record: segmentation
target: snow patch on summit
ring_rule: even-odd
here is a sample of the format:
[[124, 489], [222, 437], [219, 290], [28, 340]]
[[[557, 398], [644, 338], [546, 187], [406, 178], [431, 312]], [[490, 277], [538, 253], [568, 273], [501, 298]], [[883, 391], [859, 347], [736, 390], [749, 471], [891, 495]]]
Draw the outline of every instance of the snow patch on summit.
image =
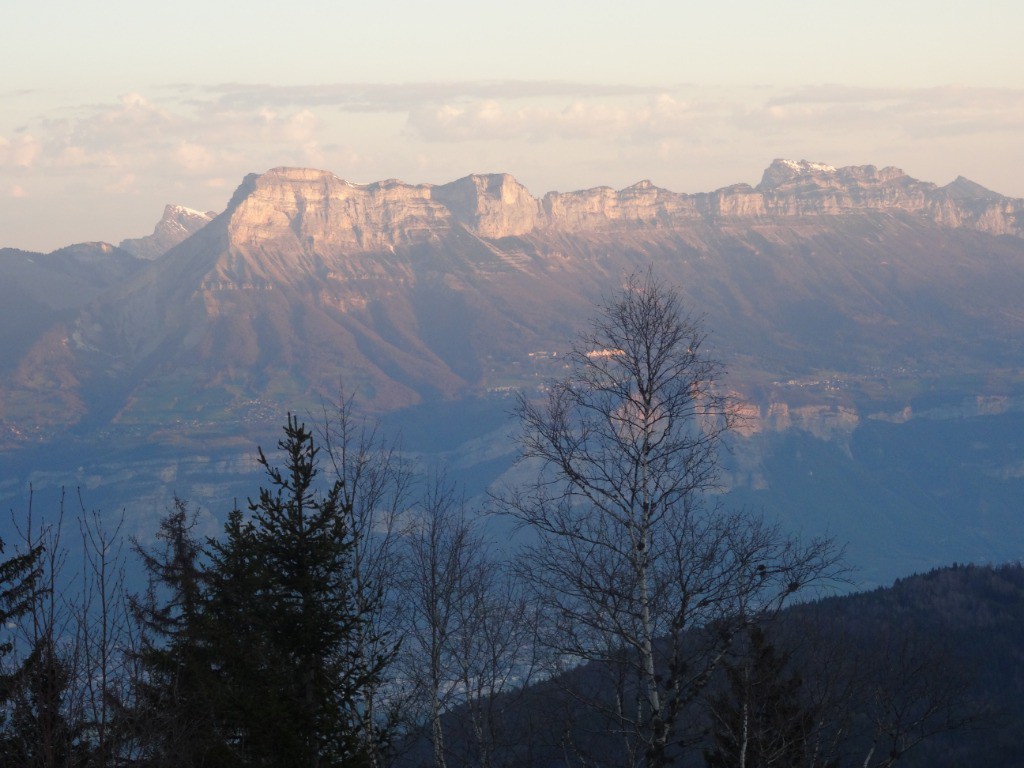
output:
[[805, 160], [797, 161], [782, 158], [779, 162], [795, 171], [815, 171], [829, 173], [836, 173], [836, 168], [828, 164], [817, 162], [810, 162]]
[[203, 212], [180, 205], [172, 204], [167, 206], [166, 216], [168, 212], [185, 216], [194, 217], [198, 217], [206, 219], [210, 218], [208, 213]]

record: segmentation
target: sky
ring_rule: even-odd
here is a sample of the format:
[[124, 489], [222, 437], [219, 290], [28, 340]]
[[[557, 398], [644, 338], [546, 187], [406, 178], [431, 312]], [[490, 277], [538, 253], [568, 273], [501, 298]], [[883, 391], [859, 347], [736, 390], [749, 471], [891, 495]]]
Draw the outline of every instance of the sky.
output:
[[676, 192], [706, 192], [735, 183], [757, 184], [773, 158], [805, 159], [835, 165], [897, 166], [916, 178], [942, 185], [961, 175], [1005, 195], [1024, 198], [1024, 2], [986, 0], [861, 0], [855, 3], [790, 0], [655, 1], [557, 0], [396, 1], [136, 0], [2, 0], [0, 12], [0, 246], [46, 252], [75, 242], [120, 240], [149, 234], [167, 203], [220, 212], [245, 175], [281, 166], [320, 167], [354, 183], [397, 178], [409, 183], [445, 183], [472, 173], [510, 172], [535, 195], [602, 186], [622, 188], [644, 179]]

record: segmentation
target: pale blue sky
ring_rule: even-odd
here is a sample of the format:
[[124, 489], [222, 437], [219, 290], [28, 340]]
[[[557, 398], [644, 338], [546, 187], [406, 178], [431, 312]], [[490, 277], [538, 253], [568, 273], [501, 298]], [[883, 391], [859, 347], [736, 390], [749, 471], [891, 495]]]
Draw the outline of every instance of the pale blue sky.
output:
[[1017, 2], [824, 1], [726, 2], [535, 2], [279, 2], [220, 0], [167, 2], [2, 0], [0, 21], [0, 245], [45, 250], [83, 240], [117, 241], [150, 232], [166, 202], [220, 211], [244, 174], [280, 165], [320, 166], [354, 182], [396, 177], [411, 183], [443, 183], [473, 172], [507, 171], [536, 194], [605, 185], [621, 188], [644, 178], [679, 192], [705, 191], [736, 182], [754, 183], [775, 156], [845, 164], [897, 165], [918, 178], [943, 184], [960, 174], [1005, 194], [1024, 196], [1024, 4]]

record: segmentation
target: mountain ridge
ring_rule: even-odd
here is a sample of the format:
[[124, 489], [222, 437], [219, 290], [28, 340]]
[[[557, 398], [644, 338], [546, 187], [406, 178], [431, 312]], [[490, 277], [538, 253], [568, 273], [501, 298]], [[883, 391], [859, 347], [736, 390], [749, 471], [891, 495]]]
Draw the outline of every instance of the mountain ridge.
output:
[[[0, 420], [19, 435], [12, 422], [76, 424], [98, 399], [109, 404], [100, 411], [115, 419], [151, 418], [155, 407], [170, 419], [184, 401], [177, 388], [201, 411], [209, 399], [301, 401], [345, 378], [379, 411], [433, 399], [520, 385], [552, 368], [549, 353], [563, 349], [595, 302], [628, 271], [651, 266], [690, 291], [685, 298], [708, 311], [713, 326], [741, 362], [748, 389], [801, 376], [801, 360], [816, 349], [826, 356], [817, 365], [863, 369], [879, 333], [887, 333], [890, 352], [934, 364], [954, 353], [981, 364], [972, 333], [981, 333], [1010, 365], [1021, 342], [1009, 308], [1024, 285], [1018, 254], [1024, 246], [1019, 230], [1024, 201], [1003, 197], [961, 178], [944, 187], [912, 179], [898, 169], [775, 160], [756, 187], [741, 184], [694, 195], [666, 191], [645, 180], [617, 192], [608, 187], [534, 197], [509, 174], [475, 174], [441, 185], [411, 185], [394, 179], [358, 185], [317, 169], [281, 168], [246, 176], [222, 213], [201, 224], [207, 215], [169, 205], [155, 231], [178, 240], [167, 252], [107, 282], [49, 331], [41, 321], [10, 358], [14, 373], [0, 384]], [[947, 317], [959, 318], [947, 351], [915, 350], [923, 321], [936, 334]], [[50, 402], [54, 415], [34, 420], [18, 413], [35, 402]], [[129, 258], [125, 251], [108, 246], [95, 259]], [[944, 309], [914, 318], [922, 298]], [[987, 253], [982, 271], [964, 272], [964, 263]], [[847, 346], [842, 354], [827, 334], [836, 332]], [[766, 424], [775, 420], [767, 400], [762, 408]], [[900, 411], [905, 404], [889, 404], [877, 410]]]
[[509, 174], [473, 174], [443, 185], [412, 184], [391, 180], [355, 185], [325, 171], [281, 167], [247, 178], [228, 207], [237, 231], [250, 237], [266, 234], [275, 221], [257, 206], [245, 206], [242, 213], [234, 209], [253, 198], [273, 203], [275, 212], [294, 211], [288, 224], [309, 238], [317, 223], [305, 220], [308, 212], [316, 212], [334, 234], [331, 243], [361, 250], [385, 249], [429, 239], [457, 223], [480, 238], [498, 240], [548, 230], [574, 232], [591, 229], [682, 227], [721, 220], [845, 214], [873, 210], [923, 214], [942, 226], [971, 228], [991, 234], [1024, 237], [1024, 200], [1003, 197], [961, 177], [944, 187], [911, 178], [898, 168], [867, 165], [836, 168], [819, 163], [778, 159], [767, 168], [758, 187], [738, 183], [712, 192], [691, 194], [671, 192], [644, 180], [618, 191], [606, 186], [564, 193], [550, 192], [538, 199]]

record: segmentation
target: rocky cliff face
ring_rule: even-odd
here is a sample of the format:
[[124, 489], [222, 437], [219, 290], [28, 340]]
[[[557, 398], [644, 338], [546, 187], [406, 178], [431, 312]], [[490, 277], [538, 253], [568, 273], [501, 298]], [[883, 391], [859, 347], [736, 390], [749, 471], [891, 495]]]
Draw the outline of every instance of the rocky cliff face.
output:
[[298, 243], [308, 250], [340, 249], [358, 251], [378, 251], [428, 239], [432, 233], [449, 225], [452, 215], [445, 206], [431, 199], [430, 186], [413, 186], [392, 179], [364, 185], [350, 183], [324, 171], [279, 167], [261, 175], [251, 175], [245, 179], [228, 208], [228, 229], [233, 244], [239, 247], [270, 251], [284, 243]]
[[527, 189], [508, 174], [470, 175], [454, 182], [431, 188], [431, 197], [446, 206], [455, 218], [481, 237], [493, 239], [526, 234], [542, 223], [540, 203], [530, 195]]
[[[681, 293], [683, 305], [706, 319], [709, 352], [726, 363], [749, 450], [735, 452], [729, 483], [762, 493], [738, 504], [778, 512], [832, 513], [839, 503], [873, 531], [891, 530], [891, 512], [915, 485], [901, 463], [911, 457], [928, 465], [920, 477], [939, 489], [906, 512], [913, 525], [952, 538], [932, 518], [944, 510], [949, 520], [983, 512], [977, 527], [1000, 532], [999, 520], [1019, 522], [1024, 352], [1022, 204], [960, 178], [945, 187], [913, 180], [897, 169], [775, 161], [759, 183], [686, 196], [642, 182], [619, 191], [607, 187], [536, 198], [507, 174], [473, 175], [442, 185], [352, 184], [322, 170], [280, 169], [247, 177], [223, 212], [150, 262], [103, 244], [88, 244], [47, 255], [0, 251], [0, 464], [26, 454], [25, 467], [51, 466], [62, 449], [72, 474], [50, 474], [49, 486], [107, 482], [115, 510], [130, 496], [154, 515], [171, 489], [224, 511], [253, 486], [212, 451], [246, 451], [277, 437], [285, 412], [317, 415], [342, 384], [367, 408], [387, 413], [426, 402], [430, 407], [396, 416], [422, 433], [412, 452], [463, 461], [490, 484], [508, 430], [502, 420], [509, 391], [540, 394], [543, 381], [565, 375], [564, 353], [603, 297], [613, 294], [630, 271], [649, 268]], [[178, 209], [169, 208], [157, 230], [182, 238]], [[997, 412], [1007, 427], [979, 426], [980, 414]], [[932, 461], [945, 444], [957, 463]], [[837, 480], [835, 457], [850, 471], [850, 481]], [[137, 472], [128, 467], [148, 455], [152, 461]], [[20, 494], [27, 472], [10, 480]], [[919, 437], [897, 440], [896, 427]], [[882, 474], [889, 486], [870, 489]]]
[[960, 177], [945, 188], [913, 179], [894, 167], [879, 169], [870, 165], [841, 168], [805, 161], [777, 160], [765, 172], [757, 188], [742, 183], [711, 192], [689, 195], [668, 192], [645, 181], [617, 192], [608, 188], [561, 194], [551, 193], [544, 198], [545, 219], [540, 226], [570, 230], [645, 227], [685, 228], [695, 222], [718, 223], [754, 219], [845, 215], [870, 211], [896, 211], [923, 215], [945, 227], [968, 227], [991, 234], [1024, 236], [1024, 200], [1006, 198]]
[[239, 247], [269, 250], [288, 240], [312, 250], [382, 251], [429, 240], [459, 224], [480, 238], [492, 240], [547, 231], [577, 232], [634, 229], [683, 229], [694, 224], [757, 219], [841, 215], [869, 211], [903, 212], [923, 215], [946, 227], [967, 227], [992, 234], [1024, 236], [1024, 201], [1003, 197], [962, 178], [945, 187], [912, 179], [898, 169], [867, 166], [840, 168], [803, 161], [777, 160], [766, 170], [758, 187], [741, 184], [706, 193], [687, 195], [664, 190], [645, 180], [619, 191], [606, 187], [566, 193], [549, 193], [540, 201], [508, 174], [472, 175], [444, 185], [411, 185], [391, 180], [358, 186], [321, 170], [281, 168], [247, 178], [229, 208], [231, 239]]
[[945, 227], [965, 227], [996, 235], [1024, 236], [1024, 200], [1006, 198], [962, 177], [944, 187], [914, 179], [895, 167], [879, 169], [871, 165], [841, 168], [803, 161], [776, 160], [765, 172], [757, 191], [764, 198], [766, 214], [777, 216], [837, 215], [865, 211], [899, 211], [923, 215]]

